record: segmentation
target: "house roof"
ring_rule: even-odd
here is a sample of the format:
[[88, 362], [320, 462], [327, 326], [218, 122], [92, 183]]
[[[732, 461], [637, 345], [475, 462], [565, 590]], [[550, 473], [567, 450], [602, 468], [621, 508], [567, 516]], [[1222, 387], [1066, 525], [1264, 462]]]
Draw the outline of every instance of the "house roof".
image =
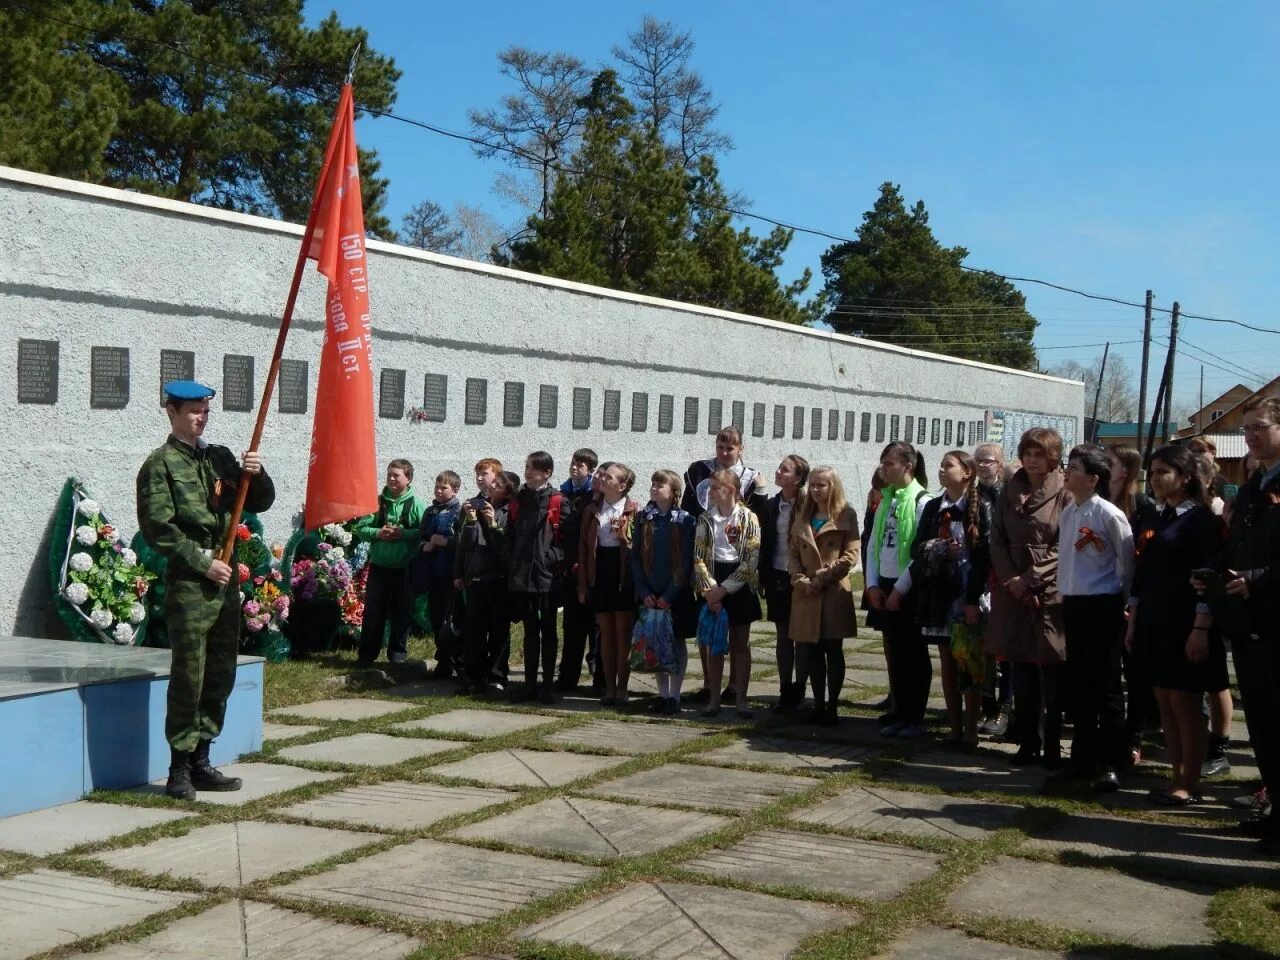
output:
[[[1096, 425], [1096, 434], [1097, 438], [1124, 437], [1134, 437], [1137, 433], [1139, 425], [1137, 422], [1101, 422]], [[1157, 435], [1164, 437], [1170, 436], [1177, 427], [1173, 425], [1166, 423], [1157, 425]], [[1142, 425], [1142, 432], [1144, 436], [1149, 432], [1151, 425], [1147, 423]]]

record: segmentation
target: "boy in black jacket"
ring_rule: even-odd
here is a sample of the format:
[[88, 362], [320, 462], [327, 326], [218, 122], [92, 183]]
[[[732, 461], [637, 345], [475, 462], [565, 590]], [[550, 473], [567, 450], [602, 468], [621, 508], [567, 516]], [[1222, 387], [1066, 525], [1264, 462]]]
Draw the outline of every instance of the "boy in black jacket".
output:
[[[523, 620], [524, 638], [525, 689], [512, 692], [512, 700], [540, 699], [545, 703], [556, 702], [552, 687], [558, 643], [556, 617], [564, 570], [563, 525], [572, 514], [572, 503], [549, 483], [555, 465], [550, 453], [537, 451], [526, 457], [525, 481], [508, 511], [508, 584], [514, 615]], [[539, 663], [542, 668], [542, 688], [537, 685]]]
[[508, 603], [505, 541], [509, 502], [517, 490], [519, 479], [514, 473], [495, 471], [485, 465], [497, 461], [483, 461], [476, 468], [479, 496], [465, 502], [455, 556], [454, 585], [458, 591], [465, 591], [467, 606], [465, 637], [464, 672], [460, 674], [459, 694], [503, 691], [507, 682], [510, 644], [510, 620]]
[[565, 581], [562, 593], [563, 619], [563, 646], [556, 685], [556, 690], [567, 691], [576, 689], [580, 680], [585, 652], [594, 677], [598, 677], [603, 691], [603, 675], [600, 669], [595, 618], [590, 608], [579, 601], [575, 573], [578, 560], [579, 519], [593, 496], [592, 476], [600, 462], [594, 450], [583, 448], [575, 451], [571, 459], [569, 478], [560, 485], [559, 491], [572, 506], [571, 516], [562, 523], [565, 558]]

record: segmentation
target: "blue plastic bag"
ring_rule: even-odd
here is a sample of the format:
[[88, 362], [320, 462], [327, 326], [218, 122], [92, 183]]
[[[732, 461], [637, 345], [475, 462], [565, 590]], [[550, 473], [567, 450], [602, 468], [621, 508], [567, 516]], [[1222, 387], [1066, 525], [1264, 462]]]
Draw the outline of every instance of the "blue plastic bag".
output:
[[722, 607], [718, 613], [712, 613], [708, 605], [704, 605], [699, 615], [697, 631], [697, 642], [699, 647], [706, 648], [709, 654], [720, 656], [727, 655], [729, 651], [729, 623], [727, 611]]
[[643, 608], [640, 613], [633, 629], [629, 659], [630, 669], [634, 672], [662, 672], [673, 673], [678, 671], [678, 657], [671, 616], [668, 610]]

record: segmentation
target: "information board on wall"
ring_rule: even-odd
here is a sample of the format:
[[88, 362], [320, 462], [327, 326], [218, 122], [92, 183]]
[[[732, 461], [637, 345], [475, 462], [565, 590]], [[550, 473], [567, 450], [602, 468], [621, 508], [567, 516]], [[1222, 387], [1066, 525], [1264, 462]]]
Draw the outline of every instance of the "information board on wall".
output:
[[17, 399], [19, 403], [54, 404], [58, 398], [58, 376], [59, 342], [51, 340], [19, 339], [18, 344], [17, 373]]

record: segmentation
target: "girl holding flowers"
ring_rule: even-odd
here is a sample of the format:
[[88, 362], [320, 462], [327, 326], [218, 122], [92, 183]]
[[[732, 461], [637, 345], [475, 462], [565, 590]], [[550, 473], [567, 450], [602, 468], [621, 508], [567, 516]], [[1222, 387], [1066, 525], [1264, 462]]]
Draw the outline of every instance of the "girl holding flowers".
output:
[[630, 638], [635, 616], [635, 593], [631, 577], [630, 553], [637, 503], [626, 496], [634, 484], [635, 473], [622, 463], [602, 463], [593, 487], [601, 496], [585, 508], [580, 526], [579, 540], [578, 591], [580, 601], [594, 611], [600, 635], [600, 652], [606, 688], [601, 701], [604, 705], [625, 704], [628, 700]]

